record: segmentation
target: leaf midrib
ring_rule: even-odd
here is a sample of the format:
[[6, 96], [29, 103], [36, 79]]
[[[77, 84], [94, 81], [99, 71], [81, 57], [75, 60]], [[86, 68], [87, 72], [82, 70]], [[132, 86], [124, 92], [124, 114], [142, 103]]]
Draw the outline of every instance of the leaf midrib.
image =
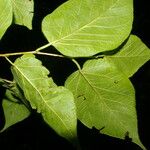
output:
[[90, 22], [84, 25], [78, 29], [74, 31], [72, 31], [74, 32], [61, 38], [52, 42], [51, 41], [51, 45], [56, 45], [54, 44], [60, 43], [58, 42], [73, 35], [83, 29], [87, 27], [85, 26], [87, 26], [98, 20], [100, 17], [101, 19], [101, 15], [102, 17], [104, 13], [108, 11], [108, 10], [112, 8], [117, 4], [119, 0], [117, 0], [114, 4], [107, 9], [100, 15], [94, 19]]
[[44, 99], [44, 98], [37, 88], [34, 84], [33, 85], [31, 81], [30, 83], [30, 81], [23, 73], [14, 63], [12, 63], [14, 67], [18, 70], [27, 81], [27, 83], [28, 81], [30, 85], [31, 83], [31, 85], [38, 93], [45, 104], [55, 115], [59, 118], [64, 126], [69, 132], [73, 137], [73, 133], [69, 130], [64, 122], [61, 118], [53, 109], [54, 108], [52, 108], [48, 105]]
[[139, 57], [144, 57], [144, 58], [148, 56], [150, 56], [150, 53], [149, 55], [145, 55], [139, 56], [140, 55], [134, 56], [120, 56], [122, 55], [118, 56], [106, 56], [106, 58], [136, 58], [134, 57], [138, 58], [137, 57], [141, 58]]
[[[104, 98], [100, 97], [100, 96], [97, 91], [96, 91], [92, 85], [84, 75], [82, 72], [82, 70], [79, 70], [79, 72], [81, 75], [90, 86], [94, 92], [98, 95], [98, 98], [99, 96], [102, 102], [109, 110], [111, 114], [113, 113], [114, 114], [114, 110], [110, 109], [110, 108], [102, 99]], [[125, 131], [127, 129], [125, 125], [124, 127], [124, 123], [123, 125], [122, 121], [119, 121], [119, 122], [122, 126], [122, 127]], [[114, 115], [113, 116], [116, 118], [116, 116]]]

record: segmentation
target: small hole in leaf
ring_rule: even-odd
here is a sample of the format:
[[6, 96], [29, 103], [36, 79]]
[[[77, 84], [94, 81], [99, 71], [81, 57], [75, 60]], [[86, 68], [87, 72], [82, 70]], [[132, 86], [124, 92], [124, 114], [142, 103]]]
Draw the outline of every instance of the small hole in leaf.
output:
[[82, 94], [80, 95], [78, 95], [77, 98], [83, 98], [83, 100], [86, 100], [86, 97]]
[[103, 127], [99, 129], [99, 131], [103, 130], [105, 127], [104, 125]]
[[119, 81], [115, 80], [114, 83], [117, 84], [118, 84]]
[[125, 140], [131, 142], [132, 140], [133, 139], [129, 137], [129, 133], [128, 130], [125, 134]]

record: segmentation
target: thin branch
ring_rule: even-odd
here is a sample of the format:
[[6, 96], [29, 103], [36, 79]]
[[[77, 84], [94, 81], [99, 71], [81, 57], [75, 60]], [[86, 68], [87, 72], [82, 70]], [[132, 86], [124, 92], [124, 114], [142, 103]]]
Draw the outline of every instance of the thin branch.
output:
[[41, 55], [43, 55], [55, 57], [59, 57], [64, 58], [65, 56], [57, 54], [48, 53], [35, 51], [34, 54]]
[[38, 52], [46, 48], [51, 46], [53, 44], [49, 43], [45, 45], [36, 49], [35, 51]]
[[28, 54], [32, 54], [36, 51], [30, 51], [26, 52], [22, 52], [10, 53], [0, 54], [0, 57], [5, 57], [14, 56]]
[[[20, 52], [10, 53], [0, 54], [0, 57], [4, 57], [15, 56], [27, 54], [31, 54], [42, 55], [54, 57], [67, 58], [72, 59], [72, 60], [77, 66], [79, 68], [79, 64], [77, 65], [77, 61], [74, 59], [73, 59], [70, 57], [58, 54], [49, 53], [43, 52], [41, 52], [39, 51], [51, 45], [50, 43], [48, 44], [43, 46], [39, 48], [34, 51]], [[99, 56], [95, 56], [87, 57], [90, 59], [95, 59], [102, 58], [105, 56], [103, 55], [97, 55]]]
[[5, 55], [5, 59], [13, 66], [14, 65], [12, 61], [7, 57]]
[[0, 54], [0, 57], [4, 57], [15, 56], [19, 55], [30, 54], [43, 55], [54, 57], [59, 57], [64, 58], [65, 56], [57, 54], [48, 53], [36, 51], [29, 51], [27, 52], [22, 52], [12, 53]]
[[81, 68], [78, 62], [74, 59], [71, 60], [76, 64], [76, 65], [79, 70], [81, 70]]

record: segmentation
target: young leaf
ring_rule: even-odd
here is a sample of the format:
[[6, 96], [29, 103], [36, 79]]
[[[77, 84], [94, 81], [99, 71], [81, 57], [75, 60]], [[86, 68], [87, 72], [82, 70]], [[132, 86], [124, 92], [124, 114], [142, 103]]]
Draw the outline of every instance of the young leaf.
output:
[[90, 56], [106, 50], [111, 50], [117, 47], [126, 39], [130, 32], [132, 26], [133, 16], [133, 0], [102, 0], [70, 0], [65, 3], [59, 7], [51, 14], [45, 17], [42, 24], [42, 29], [46, 37], [51, 44], [59, 50], [62, 54], [73, 57]]
[[139, 145], [144, 149], [144, 147], [140, 141], [138, 136], [137, 119], [135, 106], [135, 102], [134, 89], [131, 83], [127, 77], [123, 74], [117, 70], [117, 69], [114, 65], [109, 63], [106, 59], [95, 60], [87, 61], [84, 66], [82, 70], [77, 71], [69, 77], [66, 83], [66, 87], [72, 91], [74, 95], [77, 109], [77, 115], [79, 120], [83, 123], [90, 128], [95, 127], [100, 130], [100, 132], [108, 135], [123, 139], [124, 139], [127, 132], [129, 135], [133, 140], [133, 141]]
[[106, 56], [107, 59], [115, 64], [118, 68], [121, 71], [129, 77], [130, 77], [146, 62], [150, 59], [150, 50], [137, 36], [131, 35], [128, 40], [127, 42], [119, 52], [115, 54], [110, 56]]
[[41, 62], [34, 57], [34, 55], [24, 55], [24, 56], [16, 60], [17, 61], [13, 64], [12, 71], [14, 78], [17, 83], [23, 91], [26, 98], [30, 103], [32, 107], [32, 108], [37, 109], [37, 111], [41, 113], [45, 121], [60, 135], [64, 137], [69, 140], [71, 140], [76, 137], [76, 123], [77, 121], [74, 100], [72, 93], [68, 90], [62, 87], [57, 87], [54, 83], [52, 79], [48, 77], [49, 72], [46, 68], [42, 66]]
[[2, 102], [3, 109], [5, 118], [5, 124], [3, 128], [0, 132], [2, 132], [8, 128], [9, 127], [23, 120], [29, 116], [30, 115], [30, 111], [24, 106], [26, 105], [21, 104], [16, 97], [13, 96], [11, 91], [7, 90], [6, 93], [5, 97]]
[[14, 19], [14, 23], [21, 25], [23, 25], [29, 28], [30, 29], [32, 29], [32, 20], [34, 12], [33, 13], [34, 9], [34, 1], [32, 0], [10, 0], [12, 1], [13, 11]]
[[12, 21], [12, 7], [10, 1], [11, 0], [0, 0], [0, 38], [2, 38], [2, 37], [9, 26], [11, 25]]

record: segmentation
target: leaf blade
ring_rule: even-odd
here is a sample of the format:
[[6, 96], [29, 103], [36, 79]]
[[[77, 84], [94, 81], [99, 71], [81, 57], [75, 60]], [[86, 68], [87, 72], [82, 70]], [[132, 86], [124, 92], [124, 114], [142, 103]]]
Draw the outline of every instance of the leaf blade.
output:
[[0, 28], [0, 38], [2, 38], [2, 37], [6, 31], [9, 26], [11, 25], [12, 21], [12, 8], [10, 0], [0, 0], [0, 15], [1, 13], [0, 18], [0, 23], [1, 21]]
[[87, 61], [83, 67], [82, 71], [78, 71], [71, 75], [66, 82], [65, 86], [73, 92], [75, 98], [75, 102], [77, 107], [77, 115], [79, 120], [84, 124], [90, 128], [95, 127], [100, 130], [103, 129], [99, 132], [119, 138], [124, 139], [126, 132], [129, 132], [129, 136], [133, 139], [133, 141], [144, 149], [145, 149], [139, 139], [138, 132], [136, 115], [135, 102], [134, 89], [131, 83], [126, 76], [119, 72], [115, 66], [110, 63], [105, 59], [95, 60]]
[[5, 97], [2, 101], [2, 105], [4, 113], [5, 119], [5, 124], [3, 128], [0, 132], [3, 132], [4, 131], [11, 126], [25, 119], [30, 115], [30, 111], [21, 103], [19, 102], [17, 98], [12, 95], [16, 93], [14, 93], [11, 91], [7, 90], [5, 95], [6, 99]]
[[29, 28], [30, 29], [32, 29], [32, 23], [34, 7], [34, 3], [33, 0], [29, 1], [19, 0], [0, 0], [0, 23], [1, 21], [0, 28], [0, 38], [2, 38], [2, 37], [6, 31], [8, 27], [12, 24], [12, 20], [14, 19], [14, 23], [21, 25], [23, 25]]
[[107, 1], [101, 0], [96, 0], [92, 1], [88, 0], [72, 0], [67, 2], [62, 5], [51, 14], [46, 17], [43, 21], [42, 25], [42, 29], [46, 37], [51, 44], [59, 50], [62, 54], [73, 57], [90, 56], [100, 52], [113, 49], [120, 45], [127, 37], [130, 32], [132, 24], [133, 16], [133, 9], [132, 0], [121, 1], [119, 0], [112, 1], [108, 0]]
[[[55, 129], [57, 127], [58, 129], [55, 130], [59, 131], [58, 134], [61, 135], [65, 134], [65, 138], [69, 139], [69, 141], [73, 142], [74, 139], [75, 141], [76, 130], [69, 130], [76, 128], [76, 119], [74, 119], [74, 116], [76, 116], [76, 112], [75, 105], [73, 101], [74, 100], [73, 95], [69, 90], [63, 87], [59, 87], [51, 89], [52, 94], [54, 91], [55, 95], [54, 93], [53, 95], [50, 102], [52, 104], [50, 105], [57, 114], [59, 117], [61, 121], [58, 122], [58, 120], [52, 119], [55, 117], [54, 113], [47, 112], [43, 112], [42, 115], [45, 121], [53, 127], [54, 125]], [[71, 115], [68, 115], [68, 112], [72, 112], [75, 114]], [[61, 126], [63, 122], [65, 129], [65, 131]], [[74, 123], [71, 123], [70, 120], [74, 120]], [[73, 104], [70, 103], [70, 99], [72, 100]], [[64, 113], [61, 112], [62, 108]], [[61, 128], [63, 129], [59, 130], [59, 128]], [[49, 116], [51, 116], [51, 120], [50, 118]], [[64, 111], [64, 110], [68, 110], [66, 111]], [[57, 125], [57, 126], [55, 125], [56, 123]], [[67, 129], [68, 133], [66, 131]], [[47, 96], [50, 97], [52, 96]]]
[[27, 1], [21, 0], [12, 0], [13, 13], [14, 17], [14, 23], [21, 25], [23, 25], [29, 28], [30, 29], [32, 29], [32, 21], [33, 17], [34, 5], [34, 1], [32, 0], [25, 0]]
[[[26, 98], [30, 103], [33, 109], [37, 109], [38, 112], [41, 113], [45, 121], [60, 135], [64, 137], [69, 140], [70, 140], [76, 137], [76, 120], [77, 122], [76, 116], [74, 100], [72, 94], [67, 90], [63, 88], [59, 87], [57, 87], [54, 83], [51, 78], [48, 78], [49, 71], [44, 67], [42, 66], [40, 61], [36, 59], [33, 55], [25, 55], [19, 59], [17, 59], [13, 66], [12, 72], [14, 77], [16, 81], [24, 92], [24, 94]], [[64, 99], [61, 97], [60, 103], [57, 103], [57, 100], [59, 97], [58, 93], [61, 88], [62, 93], [59, 95], [65, 95]], [[54, 98], [56, 104], [56, 107], [52, 102]], [[68, 120], [68, 116], [73, 119], [72, 120]], [[62, 108], [57, 110], [57, 106], [59, 109], [61, 104]], [[65, 108], [68, 107], [68, 109]], [[63, 94], [66, 93], [68, 94]], [[67, 118], [66, 116], [67, 113]]]
[[148, 47], [136, 36], [135, 35], [131, 35], [129, 38], [129, 40], [127, 42], [119, 52], [111, 56], [106, 56], [107, 60], [115, 64], [118, 68], [121, 71], [129, 77], [131, 77], [143, 64], [149, 60], [150, 60], [150, 51]]

